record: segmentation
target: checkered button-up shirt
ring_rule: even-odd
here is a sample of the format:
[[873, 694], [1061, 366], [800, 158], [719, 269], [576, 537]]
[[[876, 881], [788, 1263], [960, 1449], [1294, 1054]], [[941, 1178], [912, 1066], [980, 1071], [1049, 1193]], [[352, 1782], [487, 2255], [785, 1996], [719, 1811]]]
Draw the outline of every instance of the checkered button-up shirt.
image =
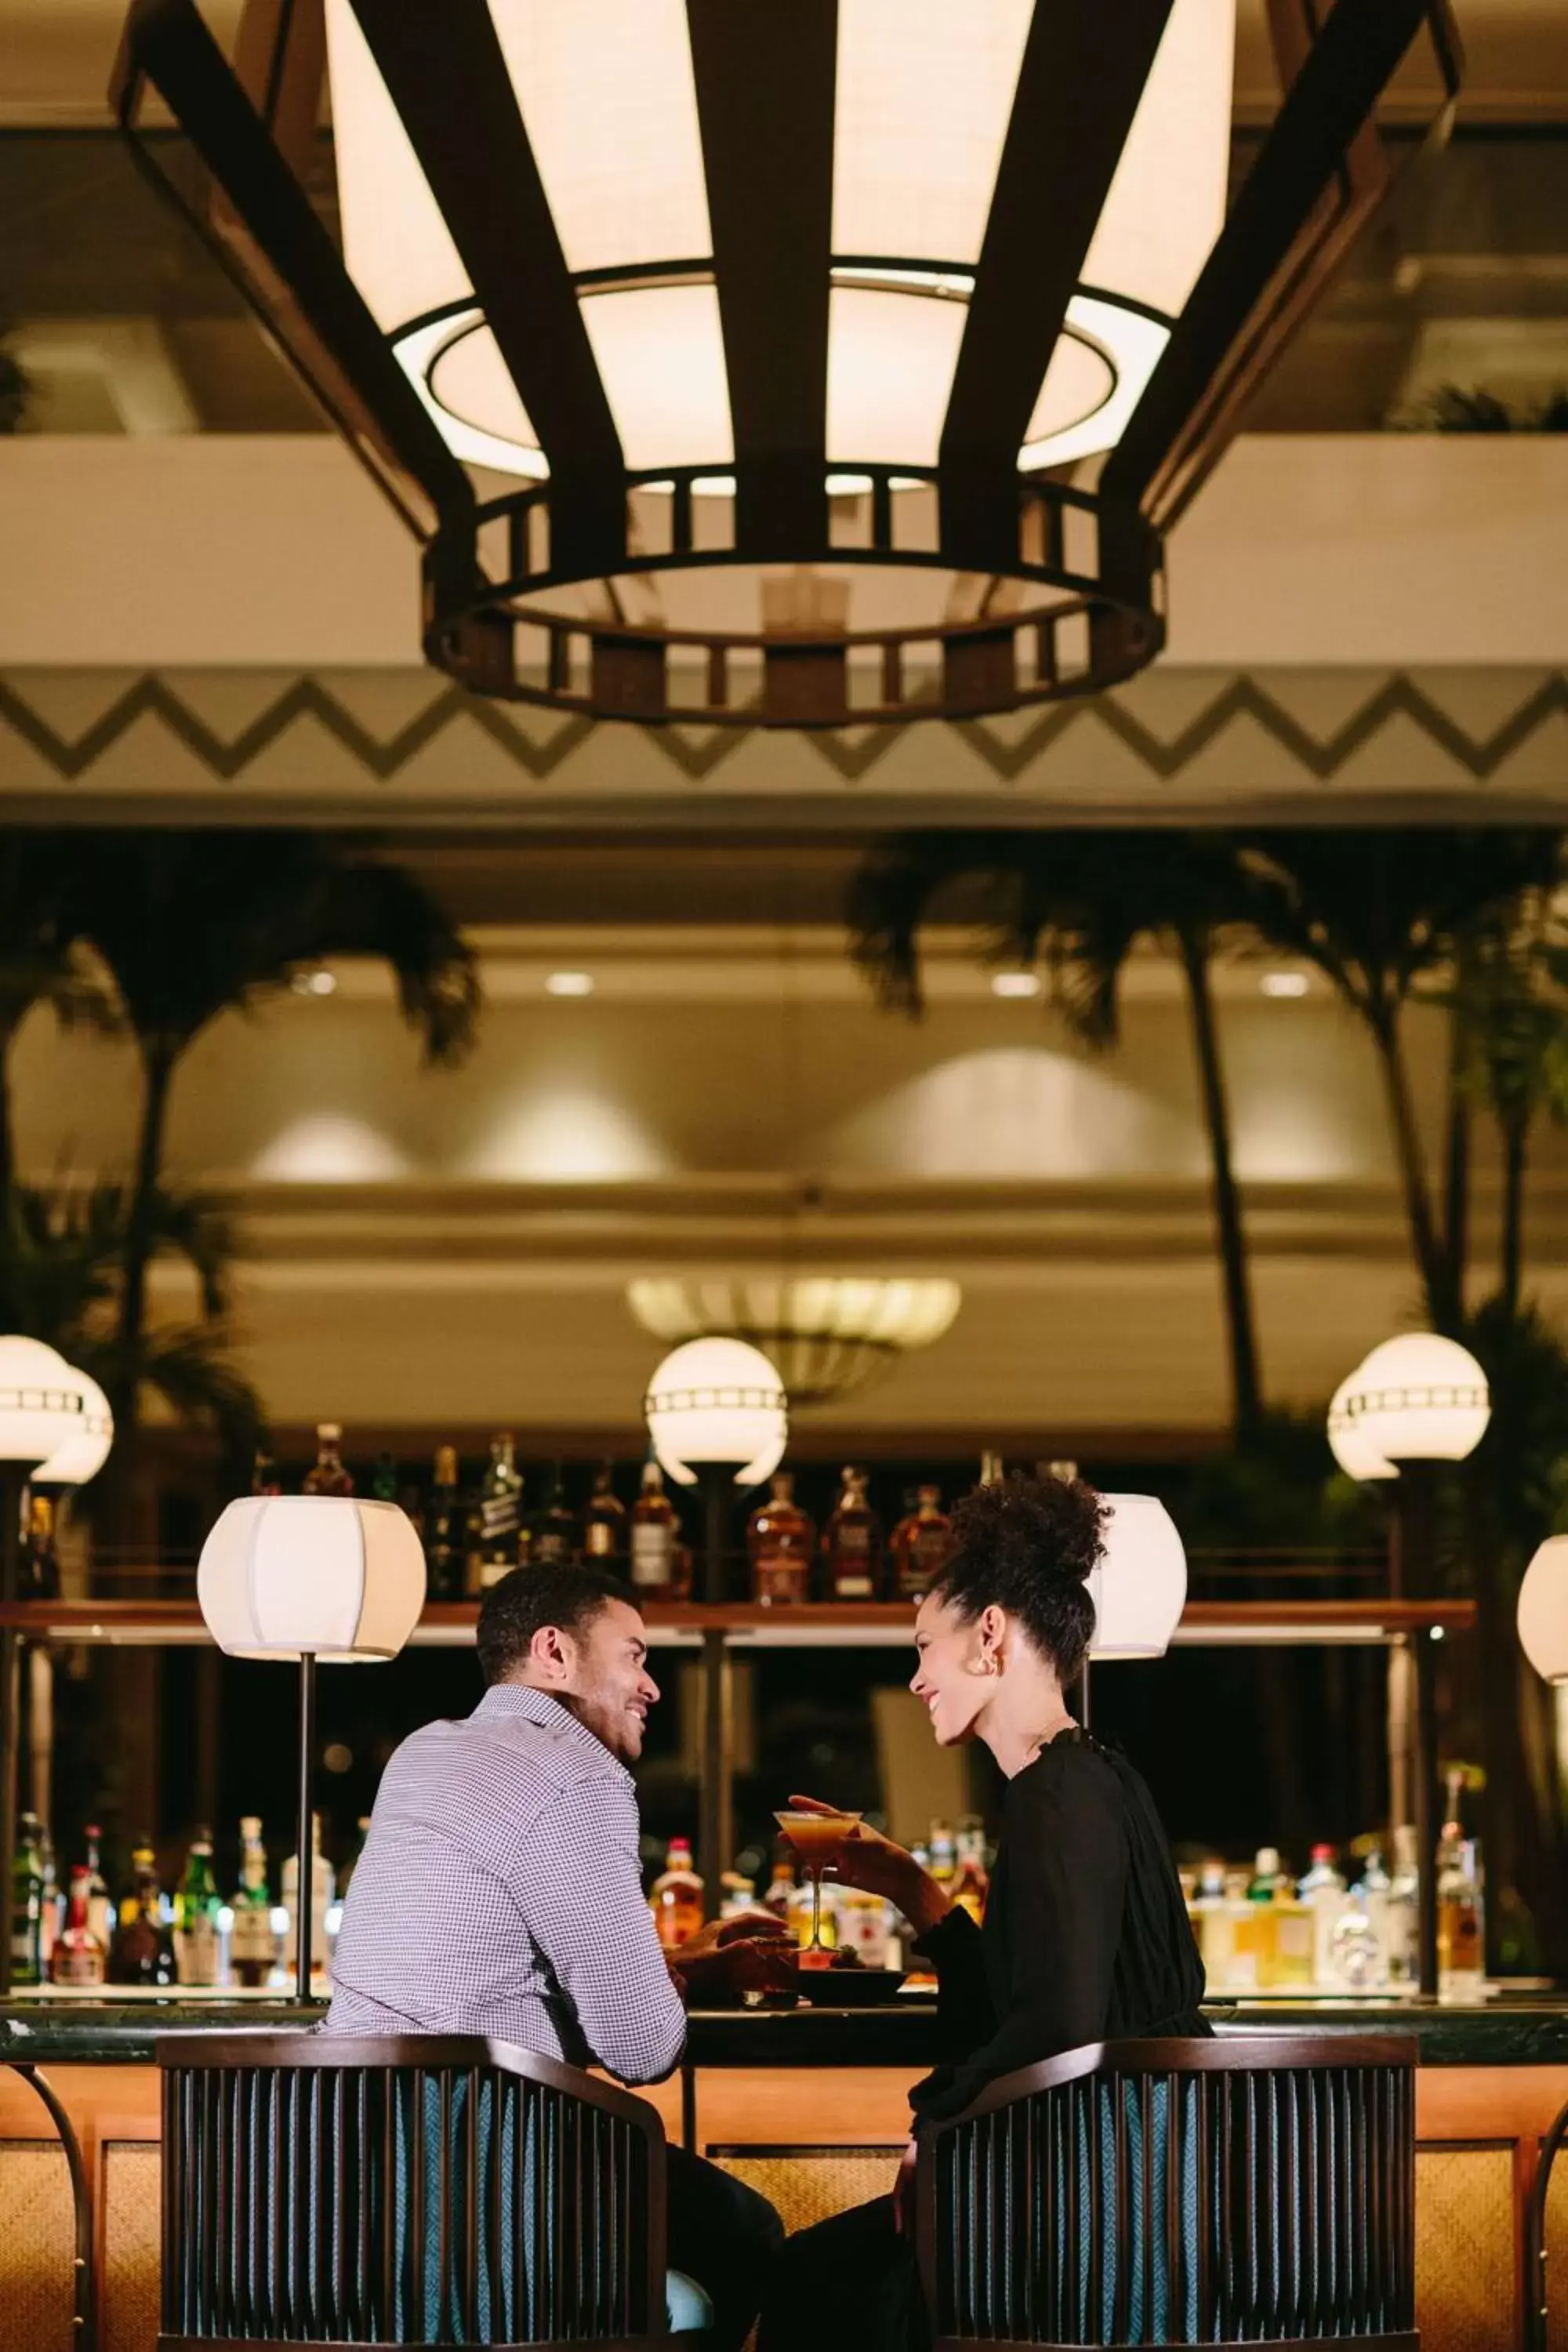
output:
[[637, 1809], [632, 1778], [606, 1748], [554, 1697], [516, 1683], [491, 1685], [469, 1717], [430, 1724], [401, 1744], [380, 1781], [368, 1838], [351, 1881], [333, 1963], [334, 1991], [325, 2031], [349, 2034], [478, 2033], [581, 2064], [597, 2063], [628, 2084], [661, 2079], [676, 2065], [685, 2039], [685, 2011], [669, 1979], [640, 1883]]

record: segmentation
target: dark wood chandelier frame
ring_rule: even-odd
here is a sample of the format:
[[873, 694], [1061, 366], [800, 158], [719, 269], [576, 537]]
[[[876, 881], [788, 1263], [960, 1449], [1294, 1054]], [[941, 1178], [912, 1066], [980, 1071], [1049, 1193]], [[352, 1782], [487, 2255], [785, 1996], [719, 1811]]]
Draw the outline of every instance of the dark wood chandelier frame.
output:
[[[826, 411], [831, 236], [837, 0], [740, 9], [730, 0], [686, 0], [735, 452], [726, 515], [698, 541], [691, 485], [714, 467], [629, 470], [486, 0], [353, 0], [355, 14], [468, 275], [474, 299], [536, 432], [550, 478], [482, 504], [354, 285], [305, 187], [326, 70], [321, 0], [248, 0], [232, 68], [190, 0], [132, 0], [110, 97], [140, 163], [204, 239], [422, 544], [426, 658], [478, 693], [641, 721], [823, 727], [997, 710], [1100, 690], [1142, 668], [1163, 646], [1163, 540], [1228, 444], [1243, 409], [1380, 200], [1390, 175], [1373, 113], [1391, 78], [1424, 31], [1438, 66], [1445, 132], [1458, 89], [1461, 55], [1448, 0], [1266, 0], [1286, 96], [1126, 428], [1092, 491], [1018, 469], [1017, 457], [1173, 1], [1036, 0], [934, 467], [828, 465]], [[894, 629], [851, 630], [819, 622], [762, 631], [669, 630], [620, 617], [618, 579], [708, 565], [934, 567], [978, 583], [967, 617]], [[210, 186], [193, 195], [146, 115], [154, 93], [199, 155]], [[904, 544], [899, 493], [926, 484], [930, 544]], [[866, 482], [848, 545], [833, 476]], [[668, 533], [647, 545], [651, 483], [668, 488]], [[598, 583], [605, 613], [552, 596]]]

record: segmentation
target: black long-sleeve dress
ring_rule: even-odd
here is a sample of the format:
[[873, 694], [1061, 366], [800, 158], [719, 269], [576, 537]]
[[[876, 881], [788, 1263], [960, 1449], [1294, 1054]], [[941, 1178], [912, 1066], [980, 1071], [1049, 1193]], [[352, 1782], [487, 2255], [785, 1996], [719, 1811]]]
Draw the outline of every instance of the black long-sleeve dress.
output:
[[[983, 1930], [963, 1912], [952, 1911], [913, 1948], [939, 1977], [938, 2028], [944, 2062], [910, 2094], [916, 2126], [958, 2116], [988, 2083], [1061, 2052], [1107, 2039], [1208, 2034], [1199, 2010], [1205, 1978], [1163, 1832], [1146, 1784], [1125, 1759], [1076, 1728], [1060, 1734], [1006, 1785], [1000, 1842]], [[813, 2313], [818, 2352], [841, 2344], [858, 2352], [905, 2351], [923, 2339], [923, 2317], [910, 2242], [897, 2234], [886, 2197], [795, 2234], [778, 2258], [764, 2303], [759, 2352], [784, 2352], [805, 2309]]]

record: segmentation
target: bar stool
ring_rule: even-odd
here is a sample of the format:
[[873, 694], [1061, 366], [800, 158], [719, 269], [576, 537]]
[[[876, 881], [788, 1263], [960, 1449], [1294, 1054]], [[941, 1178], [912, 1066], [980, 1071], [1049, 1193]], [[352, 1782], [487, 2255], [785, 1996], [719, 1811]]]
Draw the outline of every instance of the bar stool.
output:
[[961, 2117], [921, 2133], [915, 2228], [935, 2352], [971, 2347], [1228, 2346], [1354, 2340], [1370, 2352], [1419, 2352], [1414, 2315], [1415, 2210], [1414, 2039], [1247, 2033], [1200, 2041], [1124, 2041], [1073, 2051], [994, 2083]]
[[[258, 2032], [241, 2036], [168, 2035], [155, 2045], [163, 2089], [163, 2259], [160, 2352], [220, 2345], [525, 2346], [574, 2341], [625, 2352], [671, 2341], [667, 2305], [664, 2129], [648, 2105], [571, 2067], [509, 2045], [473, 2038], [374, 2039]], [[672, 2281], [678, 2329], [701, 2326], [705, 2301], [689, 2281]]]

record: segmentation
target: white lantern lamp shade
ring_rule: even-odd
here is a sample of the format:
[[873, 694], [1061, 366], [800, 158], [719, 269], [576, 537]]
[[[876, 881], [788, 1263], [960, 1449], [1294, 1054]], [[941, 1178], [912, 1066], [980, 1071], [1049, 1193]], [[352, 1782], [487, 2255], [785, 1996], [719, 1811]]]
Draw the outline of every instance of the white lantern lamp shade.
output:
[[1397, 1477], [1397, 1467], [1382, 1454], [1368, 1427], [1347, 1410], [1347, 1400], [1361, 1376], [1359, 1369], [1345, 1378], [1331, 1401], [1327, 1419], [1327, 1433], [1330, 1448], [1341, 1470], [1360, 1484]]
[[230, 1655], [261, 1660], [297, 1660], [307, 1654], [335, 1663], [380, 1663], [399, 1654], [418, 1620], [426, 1592], [423, 1548], [409, 1517], [396, 1505], [351, 1496], [243, 1496], [228, 1504], [205, 1540], [198, 1567], [197, 1592], [205, 1621], [218, 1646]]
[[1087, 1580], [1097, 1616], [1089, 1655], [1095, 1660], [1150, 1658], [1164, 1654], [1184, 1608], [1187, 1585], [1186, 1559], [1180, 1534], [1163, 1504], [1154, 1496], [1129, 1494], [1104, 1496], [1109, 1510], [1103, 1531], [1106, 1556]]
[[1517, 1608], [1517, 1628], [1521, 1644], [1532, 1668], [1553, 1685], [1568, 1683], [1568, 1536], [1560, 1535], [1549, 1538], [1537, 1549], [1521, 1584]]
[[83, 1431], [90, 1382], [53, 1349], [34, 1339], [11, 1334], [0, 1339], [0, 1460], [34, 1465], [47, 1462]]
[[781, 1378], [769, 1359], [747, 1342], [710, 1334], [684, 1343], [665, 1358], [650, 1379], [644, 1410], [654, 1450], [664, 1471], [679, 1484], [691, 1486], [698, 1480], [694, 1465], [736, 1465], [734, 1484], [744, 1486], [760, 1484], [782, 1460], [788, 1432], [787, 1402]]
[[1472, 1453], [1483, 1435], [1491, 1415], [1486, 1373], [1474, 1357], [1456, 1341], [1431, 1332], [1413, 1332], [1387, 1340], [1372, 1350], [1342, 1391], [1343, 1416], [1368, 1447], [1392, 1465], [1406, 1460], [1460, 1461]]
[[108, 1398], [96, 1381], [78, 1372], [83, 1402], [79, 1425], [33, 1475], [37, 1485], [82, 1486], [100, 1471], [112, 1447], [114, 1423]]

